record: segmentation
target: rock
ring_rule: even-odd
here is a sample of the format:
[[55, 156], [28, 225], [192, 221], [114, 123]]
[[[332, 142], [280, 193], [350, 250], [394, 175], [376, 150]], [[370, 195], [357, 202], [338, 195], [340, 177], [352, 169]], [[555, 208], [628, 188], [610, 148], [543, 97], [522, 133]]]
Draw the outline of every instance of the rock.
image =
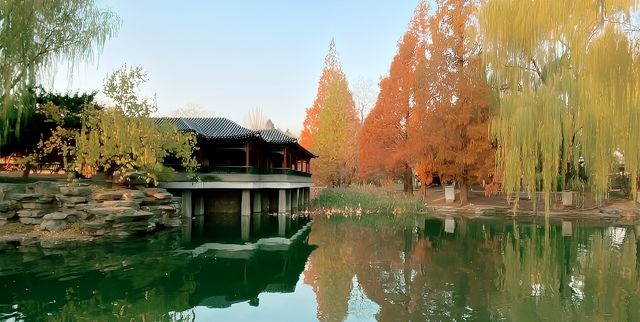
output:
[[7, 224], [7, 220], [2, 218], [0, 218], [0, 227], [5, 225]]
[[97, 201], [118, 200], [122, 199], [123, 197], [123, 191], [119, 190], [111, 190], [109, 191], [104, 191], [96, 193], [93, 195], [93, 199]]
[[59, 195], [58, 194], [57, 199], [67, 205], [73, 205], [78, 204], [85, 203], [88, 201], [87, 197], [83, 196], [75, 196], [63, 195]]
[[117, 213], [108, 215], [105, 219], [106, 221], [125, 222], [140, 221], [145, 220], [153, 215], [153, 213], [139, 210], [140, 211], [135, 211], [130, 213], [128, 212]]
[[105, 201], [99, 204], [99, 207], [128, 207], [136, 209], [140, 209], [140, 201], [130, 200], [113, 200], [111, 201]]
[[52, 212], [54, 213], [50, 213], [42, 217], [45, 220], [65, 220], [70, 215], [69, 213], [59, 212]]
[[167, 193], [167, 190], [163, 188], [146, 188], [142, 191], [144, 191], [144, 194], [148, 196], [152, 196], [158, 193]]
[[31, 225], [38, 225], [42, 223], [42, 218], [24, 217], [20, 217], [20, 222], [24, 224]]
[[58, 204], [54, 204], [49, 202], [45, 203], [35, 202], [23, 202], [21, 206], [22, 206], [23, 209], [47, 209], [56, 208]]
[[172, 200], [170, 199], [157, 199], [153, 197], [147, 197], [143, 199], [141, 204], [144, 205], [164, 205], [172, 203]]
[[50, 209], [22, 209], [17, 211], [19, 217], [22, 218], [38, 218], [42, 217], [47, 214], [55, 211], [55, 209], [48, 208]]
[[101, 236], [105, 234], [106, 232], [106, 228], [107, 224], [105, 222], [101, 221], [95, 221], [93, 222], [87, 222], [84, 224], [85, 228], [90, 235], [95, 236]]
[[145, 195], [142, 191], [136, 190], [128, 190], [123, 193], [123, 199], [126, 200], [139, 200], [144, 199]]
[[166, 227], [178, 227], [182, 225], [182, 222], [180, 218], [178, 217], [166, 217], [168, 218], [164, 218], [158, 223]]
[[40, 181], [30, 184], [26, 185], [25, 190], [25, 191], [30, 192], [49, 195], [53, 195], [59, 193], [60, 183], [48, 181]]
[[34, 200], [38, 199], [41, 195], [40, 194], [32, 193], [17, 193], [15, 194], [14, 194], [10, 197], [14, 200], [20, 201], [27, 200]]
[[8, 211], [6, 212], [0, 212], [0, 220], [6, 220], [11, 219], [15, 217], [16, 217], [17, 213], [16, 211]]
[[102, 207], [100, 208], [95, 208], [87, 209], [86, 211], [91, 214], [98, 216], [121, 215], [134, 215], [136, 211], [135, 209], [128, 207]]
[[21, 184], [14, 184], [4, 183], [0, 185], [0, 200], [7, 200], [11, 199], [13, 195], [18, 194], [24, 194], [25, 192], [25, 186]]
[[67, 221], [65, 220], [50, 220], [44, 219], [40, 225], [40, 229], [42, 230], [51, 231], [59, 231], [64, 230], [67, 226]]
[[61, 186], [60, 189], [60, 193], [66, 196], [83, 196], [85, 197], [91, 195], [92, 191], [90, 187], [88, 186]]
[[168, 204], [164, 205], [152, 205], [142, 206], [141, 208], [142, 210], [151, 212], [156, 213], [174, 213], [178, 210], [172, 205]]
[[7, 212], [11, 210], [15, 210], [16, 208], [16, 203], [11, 201], [0, 201], [0, 212]]

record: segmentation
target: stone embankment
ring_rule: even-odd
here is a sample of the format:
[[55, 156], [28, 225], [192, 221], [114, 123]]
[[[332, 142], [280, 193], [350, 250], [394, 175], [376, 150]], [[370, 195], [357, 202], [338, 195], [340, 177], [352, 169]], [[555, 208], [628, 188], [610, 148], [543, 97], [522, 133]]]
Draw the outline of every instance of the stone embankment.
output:
[[72, 226], [78, 230], [90, 236], [126, 236], [151, 232], [163, 227], [176, 227], [181, 225], [180, 212], [180, 200], [165, 190], [158, 188], [148, 188], [140, 190], [124, 189], [107, 189], [85, 185], [66, 185], [43, 182], [28, 185], [12, 184], [0, 185], [0, 226], [13, 222], [19, 222], [24, 225], [38, 225], [40, 230], [55, 232], [64, 230]]

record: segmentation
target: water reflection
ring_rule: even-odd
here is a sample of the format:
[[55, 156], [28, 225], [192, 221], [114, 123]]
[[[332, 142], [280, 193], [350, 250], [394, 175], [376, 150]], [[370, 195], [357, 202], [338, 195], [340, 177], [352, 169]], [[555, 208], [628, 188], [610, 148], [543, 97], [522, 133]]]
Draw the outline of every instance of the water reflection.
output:
[[246, 320], [338, 321], [351, 320], [408, 321], [589, 321], [593, 320], [640, 321], [640, 314], [636, 304], [640, 299], [638, 229], [634, 226], [624, 226], [576, 219], [544, 223], [535, 218], [482, 218], [380, 215], [355, 218], [340, 217], [316, 218], [312, 225], [304, 218], [280, 220], [278, 216], [251, 217], [249, 237], [245, 238], [240, 219], [197, 219], [183, 232], [165, 232], [142, 241], [113, 241], [91, 246], [70, 244], [63, 247], [32, 244], [0, 249], [0, 320], [12, 318], [31, 320]]
[[638, 259], [637, 230], [632, 226], [609, 227], [603, 223], [577, 220], [552, 222], [547, 226], [531, 218], [516, 221], [511, 219], [426, 218], [416, 217], [399, 220], [391, 216], [381, 216], [374, 218], [344, 218], [316, 219], [309, 241], [320, 247], [310, 255], [304, 282], [313, 287], [318, 303], [317, 318], [322, 321], [344, 321], [365, 315], [383, 321], [463, 320], [468, 321], [575, 321], [592, 320], [639, 321], [640, 317], [636, 304], [640, 298], [640, 284], [638, 280]]
[[[251, 306], [260, 306], [261, 293], [294, 293], [308, 257], [315, 247], [308, 244], [308, 219], [301, 218], [293, 221], [292, 227], [303, 228], [284, 237], [272, 238], [270, 234], [264, 236], [254, 232], [251, 243], [234, 244], [221, 239], [224, 234], [208, 234], [207, 227], [185, 227], [188, 238], [179, 231], [168, 231], [143, 240], [114, 240], [92, 245], [68, 244], [62, 247], [36, 244], [2, 249], [0, 259], [0, 319], [49, 320], [194, 320], [197, 308], [227, 308], [237, 303], [247, 303]], [[268, 225], [268, 220], [264, 220], [262, 228], [267, 232], [279, 229]]]

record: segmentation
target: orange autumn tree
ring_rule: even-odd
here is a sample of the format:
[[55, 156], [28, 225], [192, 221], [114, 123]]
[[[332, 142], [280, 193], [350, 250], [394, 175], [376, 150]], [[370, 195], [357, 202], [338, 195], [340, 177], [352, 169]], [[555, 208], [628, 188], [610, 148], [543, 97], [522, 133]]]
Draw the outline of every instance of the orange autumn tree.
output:
[[359, 141], [360, 146], [358, 168], [361, 179], [369, 181], [376, 181], [383, 178], [396, 178], [401, 177], [404, 184], [404, 192], [412, 193], [412, 163], [407, 152], [407, 143], [408, 137], [407, 124], [412, 112], [413, 105], [412, 88], [415, 76], [415, 71], [419, 61], [424, 57], [427, 37], [427, 23], [428, 5], [426, 1], [421, 1], [416, 8], [407, 30], [398, 44], [398, 50], [392, 61], [388, 75], [379, 82], [380, 91], [376, 103], [364, 122]]
[[348, 185], [355, 171], [355, 162], [354, 153], [359, 126], [359, 122], [352, 94], [349, 89], [347, 79], [343, 71], [337, 55], [334, 41], [332, 40], [329, 47], [329, 51], [325, 59], [325, 65], [322, 76], [319, 82], [317, 97], [312, 107], [307, 110], [307, 115], [301, 135], [301, 144], [319, 156], [311, 162], [314, 170], [314, 181], [320, 184], [334, 186]]
[[468, 187], [472, 182], [488, 178], [493, 171], [495, 155], [495, 151], [489, 138], [488, 123], [490, 119], [491, 90], [485, 79], [484, 67], [480, 58], [480, 47], [473, 31], [472, 21], [475, 10], [474, 1], [462, 0], [437, 0], [438, 8], [429, 21], [431, 40], [427, 55], [419, 65], [414, 86], [414, 95], [416, 104], [410, 124], [410, 145], [417, 160], [417, 173], [423, 182], [429, 183], [433, 174], [438, 174], [444, 182], [453, 180], [460, 188], [460, 203], [465, 204], [468, 198]]

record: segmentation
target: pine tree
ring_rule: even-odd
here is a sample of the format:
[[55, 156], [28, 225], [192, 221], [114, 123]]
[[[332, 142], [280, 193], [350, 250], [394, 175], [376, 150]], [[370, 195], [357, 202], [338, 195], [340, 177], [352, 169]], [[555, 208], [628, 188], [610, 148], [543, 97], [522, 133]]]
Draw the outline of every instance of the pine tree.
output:
[[301, 135], [301, 144], [307, 148], [311, 147], [314, 152], [319, 155], [319, 159], [313, 160], [314, 178], [318, 183], [339, 186], [350, 183], [355, 167], [355, 161], [353, 157], [353, 152], [355, 148], [355, 140], [359, 125], [356, 108], [349, 88], [347, 80], [337, 56], [334, 40], [330, 44], [318, 90], [317, 99], [309, 110], [305, 122], [305, 130], [312, 129], [306, 126], [309, 122], [315, 124], [313, 130], [303, 131]]

